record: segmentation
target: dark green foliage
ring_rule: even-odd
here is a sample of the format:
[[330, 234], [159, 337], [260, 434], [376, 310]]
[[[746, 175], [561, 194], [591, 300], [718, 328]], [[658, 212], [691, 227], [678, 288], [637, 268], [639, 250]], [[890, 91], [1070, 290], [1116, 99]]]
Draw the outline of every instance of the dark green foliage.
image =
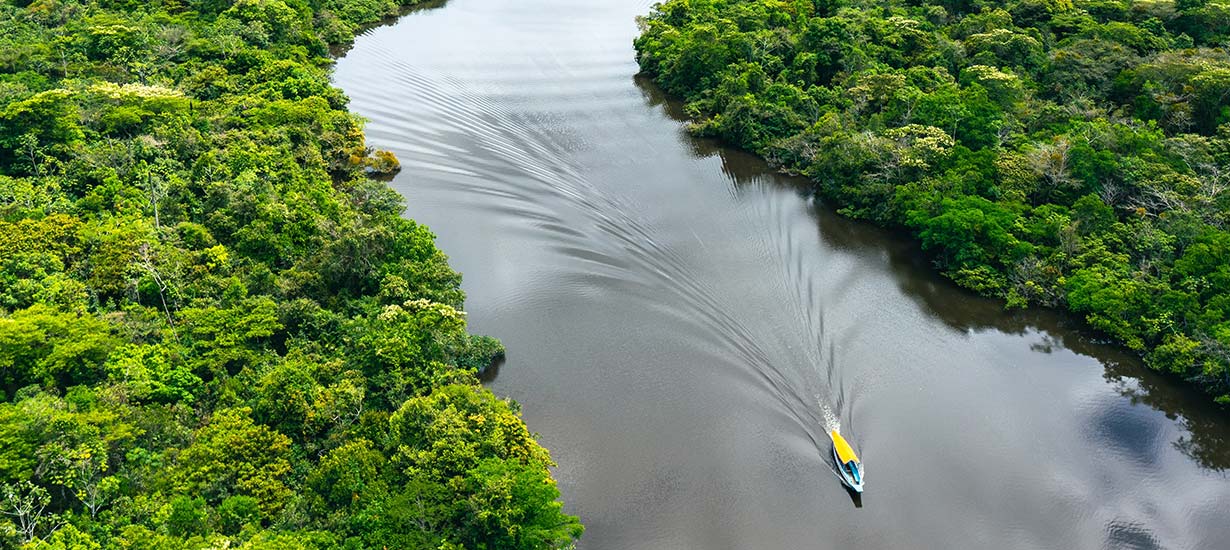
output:
[[367, 148], [358, 118], [345, 111], [346, 98], [328, 82], [328, 46], [349, 41], [360, 26], [397, 12], [402, 6], [394, 0], [39, 0], [0, 3], [0, 510], [0, 548], [297, 549], [468, 548], [545, 550], [566, 547], [583, 531], [576, 518], [562, 513], [547, 451], [532, 439], [515, 406], [480, 387], [474, 374], [504, 353], [498, 340], [467, 333], [459, 279], [427, 228], [402, 218], [402, 198], [367, 174], [398, 170], [395, 156]]
[[220, 530], [223, 534], [232, 535], [239, 533], [241, 529], [248, 525], [259, 526], [261, 518], [259, 501], [253, 497], [242, 495], [236, 495], [225, 498], [218, 507], [219, 523]]
[[952, 2], [856, 1], [837, 4], [770, 0], [668, 0], [639, 22], [643, 32], [635, 42], [640, 67], [667, 91], [685, 100], [696, 121], [692, 129], [761, 154], [784, 169], [812, 177], [817, 193], [848, 215], [911, 230], [939, 268], [964, 287], [1006, 299], [1010, 306], [1064, 306], [1085, 316], [1091, 325], [1141, 353], [1152, 367], [1190, 378], [1230, 404], [1230, 255], [1230, 50], [1230, 3], [1220, 0], [1143, 3], [1118, 0], [1032, 0]]
[[450, 352], [458, 366], [471, 369], [477, 372], [487, 369], [496, 361], [504, 356], [505, 350], [503, 346], [497, 339], [482, 335], [471, 335], [460, 344], [455, 346]]

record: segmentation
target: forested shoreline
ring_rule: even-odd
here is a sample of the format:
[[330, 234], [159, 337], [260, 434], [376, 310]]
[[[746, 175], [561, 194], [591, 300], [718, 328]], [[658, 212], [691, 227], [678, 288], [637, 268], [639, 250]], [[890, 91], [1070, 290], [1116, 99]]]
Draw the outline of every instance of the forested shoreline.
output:
[[402, 217], [402, 198], [371, 175], [397, 171], [396, 158], [366, 146], [360, 119], [346, 111], [346, 97], [329, 83], [329, 47], [350, 42], [360, 26], [397, 13], [405, 0], [11, 0], [0, 2], [0, 548], [551, 549], [569, 547], [583, 530], [577, 518], [563, 513], [548, 451], [536, 442], [513, 404], [480, 387], [475, 373], [504, 353], [498, 340], [467, 333], [460, 280], [426, 228]]
[[810, 177], [817, 194], [849, 216], [909, 231], [945, 274], [964, 288], [1005, 299], [1009, 308], [1036, 305], [1065, 308], [1143, 357], [1149, 366], [1192, 380], [1224, 404], [1230, 404], [1230, 3], [1220, 0], [1130, 2], [1123, 0], [903, 1], [839, 0], [667, 0], [640, 21], [642, 33], [635, 43], [641, 69], [669, 93], [684, 100], [694, 131], [758, 153], [782, 169]]

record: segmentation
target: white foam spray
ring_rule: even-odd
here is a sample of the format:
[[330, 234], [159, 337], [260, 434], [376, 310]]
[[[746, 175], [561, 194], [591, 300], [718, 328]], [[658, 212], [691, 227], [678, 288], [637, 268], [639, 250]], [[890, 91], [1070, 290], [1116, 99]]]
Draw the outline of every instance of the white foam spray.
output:
[[840, 432], [840, 420], [833, 410], [821, 400], [817, 397], [817, 403], [821, 411], [824, 418], [824, 425], [826, 432], [836, 431]]

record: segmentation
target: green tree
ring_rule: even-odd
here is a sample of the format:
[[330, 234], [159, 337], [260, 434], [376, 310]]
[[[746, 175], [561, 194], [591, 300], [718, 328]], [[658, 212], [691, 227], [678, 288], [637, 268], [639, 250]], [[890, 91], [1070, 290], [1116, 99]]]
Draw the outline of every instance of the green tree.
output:
[[264, 518], [269, 518], [284, 506], [292, 493], [284, 480], [291, 470], [289, 438], [251, 420], [249, 408], [217, 410], [208, 423], [196, 432], [193, 444], [178, 454], [171, 487], [183, 494], [203, 495], [209, 503], [219, 503], [231, 495], [244, 495], [257, 499]]
[[91, 315], [64, 312], [39, 304], [0, 319], [0, 374], [6, 387], [11, 391], [23, 385], [37, 383], [52, 387], [64, 387], [95, 382], [103, 378], [105, 360], [119, 342], [108, 323]]

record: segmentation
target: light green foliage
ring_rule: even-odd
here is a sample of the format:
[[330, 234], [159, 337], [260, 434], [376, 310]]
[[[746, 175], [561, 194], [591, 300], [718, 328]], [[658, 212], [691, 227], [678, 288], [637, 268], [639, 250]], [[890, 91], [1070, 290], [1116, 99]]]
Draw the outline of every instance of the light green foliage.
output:
[[453, 360], [449, 352], [461, 343], [468, 342], [469, 336], [464, 332], [465, 322], [463, 314], [450, 306], [421, 299], [384, 307], [374, 321], [362, 329], [358, 342], [357, 359], [377, 394], [386, 396], [390, 403], [398, 403], [408, 397], [419, 394], [451, 380], [468, 380], [468, 372], [456, 372], [450, 364]]
[[257, 362], [267, 355], [265, 346], [266, 340], [282, 327], [276, 317], [276, 303], [269, 297], [239, 299], [233, 307], [223, 308], [213, 307], [184, 309], [179, 312], [184, 336], [198, 352], [200, 371], [208, 372], [211, 368], [213, 376], [224, 376], [225, 371], [234, 371]]
[[536, 443], [508, 404], [489, 393], [470, 386], [452, 385], [438, 389], [428, 396], [409, 399], [390, 419], [390, 438], [396, 442], [397, 454], [392, 458], [410, 477], [422, 477], [439, 483], [462, 477], [484, 457], [492, 456], [523, 461], [549, 462], [545, 451]]
[[339, 360], [322, 361], [315, 357], [292, 355], [284, 360], [269, 365], [256, 383], [255, 396], [252, 401], [256, 418], [286, 434], [294, 435], [310, 448], [314, 448], [319, 437], [352, 424], [358, 420], [366, 404], [370, 404], [366, 387], [367, 379], [360, 373]]
[[225, 409], [214, 412], [209, 424], [196, 432], [192, 445], [178, 455], [174, 486], [177, 492], [204, 496], [212, 505], [233, 494], [255, 497], [266, 517], [281, 509], [291, 494], [283, 479], [291, 470], [289, 453], [291, 442], [289, 438], [264, 426], [253, 423], [247, 409]]
[[1230, 403], [1230, 287], [1222, 245], [1230, 236], [1230, 51], [1230, 4], [1213, 1], [1163, 2], [1013, 0], [1008, 2], [884, 2], [802, 3], [771, 0], [667, 0], [639, 21], [643, 32], [635, 42], [641, 69], [670, 93], [682, 97], [696, 120], [693, 129], [761, 154], [784, 169], [812, 177], [817, 192], [845, 214], [912, 231], [940, 268], [958, 284], [1008, 301], [1009, 306], [1065, 306], [1143, 356], [1151, 366], [1187, 377]]
[[17, 311], [0, 319], [0, 381], [9, 392], [28, 384], [42, 384], [48, 387], [64, 387], [95, 382], [103, 377], [103, 363], [118, 342], [109, 324], [93, 315], [59, 311], [55, 308], [39, 304], [30, 308]]
[[58, 529], [47, 539], [38, 539], [28, 544], [22, 546], [22, 550], [102, 550], [102, 546], [87, 533], [81, 531], [73, 525], [69, 524]]
[[479, 386], [474, 374], [504, 353], [499, 341], [467, 333], [459, 279], [427, 228], [402, 217], [402, 197], [369, 175], [397, 171], [397, 158], [366, 146], [360, 120], [345, 110], [346, 97], [329, 84], [328, 46], [350, 41], [360, 26], [393, 14], [414, 0], [39, 0], [0, 3], [0, 508], [0, 548], [203, 549], [564, 548], [582, 531], [576, 518], [562, 513], [547, 451], [536, 444], [513, 407]]
[[540, 465], [511, 459], [486, 458], [471, 471], [468, 504], [475, 512], [467, 521], [475, 542], [486, 542], [488, 547], [533, 550], [557, 548], [567, 545], [584, 531], [575, 517], [562, 514], [561, 505], [557, 500], [559, 493], [553, 482], [544, 479], [538, 472]]
[[312, 506], [331, 511], [336, 530], [358, 529], [355, 540], [370, 547], [424, 547], [509, 548], [536, 550], [566, 547], [584, 531], [576, 517], [563, 514], [555, 482], [545, 474], [552, 464], [546, 450], [534, 441], [511, 404], [474, 385], [450, 385], [437, 388], [431, 394], [407, 400], [380, 428], [382, 444], [359, 438], [326, 453], [308, 481], [314, 497]]
[[128, 399], [138, 402], [149, 401], [171, 403], [179, 402], [193, 403], [203, 390], [203, 380], [184, 365], [174, 345], [164, 343], [155, 345], [142, 345], [130, 344], [117, 349], [109, 356], [106, 366], [109, 380], [124, 390]]
[[[471, 384], [439, 387], [429, 395], [410, 399], [389, 418], [387, 449], [389, 460], [384, 460], [366, 443], [343, 449], [321, 462], [326, 476], [315, 482], [325, 498], [340, 504], [350, 492], [350, 506], [364, 511], [356, 515], [371, 519], [371, 542], [394, 546], [449, 543], [468, 548], [508, 548], [536, 550], [566, 547], [584, 531], [576, 517], [562, 514], [555, 482], [543, 474], [552, 464], [546, 450], [534, 441], [512, 405]], [[387, 494], [385, 505], [396, 502], [400, 510], [381, 516], [380, 494]], [[414, 502], [412, 509], [403, 505]]]
[[239, 548], [243, 550], [328, 550], [340, 547], [336, 536], [326, 532], [301, 531], [295, 532], [275, 532], [265, 531], [244, 542]]
[[365, 439], [357, 439], [328, 452], [320, 461], [318, 467], [309, 479], [309, 484], [322, 499], [325, 506], [332, 507], [344, 507], [367, 502], [382, 495], [386, 489], [383, 477], [386, 461], [382, 453], [374, 448], [371, 442]]

